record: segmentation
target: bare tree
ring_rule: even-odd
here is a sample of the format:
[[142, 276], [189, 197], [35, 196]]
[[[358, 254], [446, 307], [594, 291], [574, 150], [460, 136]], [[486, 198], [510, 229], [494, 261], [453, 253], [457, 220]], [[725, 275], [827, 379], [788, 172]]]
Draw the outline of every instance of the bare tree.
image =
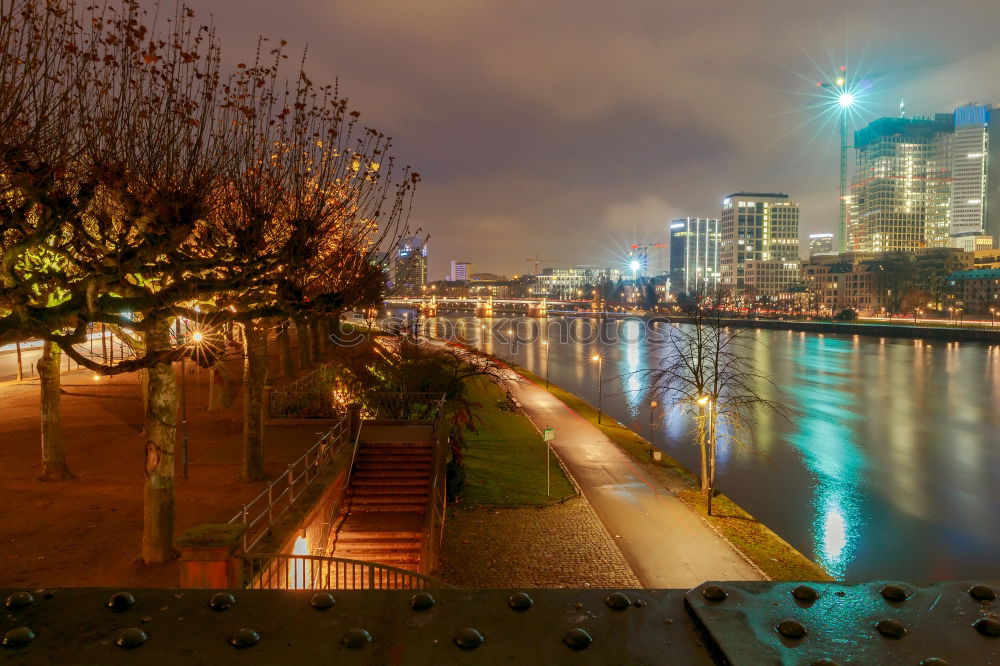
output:
[[770, 379], [754, 367], [745, 333], [749, 329], [731, 328], [723, 324], [721, 307], [704, 296], [696, 296], [685, 308], [686, 321], [671, 326], [661, 345], [662, 360], [659, 368], [637, 371], [630, 376], [640, 376], [650, 400], [659, 399], [664, 405], [674, 405], [694, 418], [696, 439], [700, 454], [700, 489], [707, 499], [708, 514], [712, 514], [712, 498], [714, 490], [718, 439], [722, 436], [735, 443], [744, 443], [752, 434], [757, 412], [762, 409], [788, 415], [788, 408], [766, 395], [777, 388]]

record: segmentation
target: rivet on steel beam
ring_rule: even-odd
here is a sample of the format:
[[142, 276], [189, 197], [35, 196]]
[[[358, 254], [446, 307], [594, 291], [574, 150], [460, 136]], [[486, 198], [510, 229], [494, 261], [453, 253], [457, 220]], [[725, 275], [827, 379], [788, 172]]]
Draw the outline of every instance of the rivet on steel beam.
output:
[[887, 638], [896, 639], [902, 638], [907, 632], [906, 628], [900, 621], [893, 619], [883, 619], [876, 624], [876, 628], [879, 634]]
[[459, 630], [454, 638], [454, 642], [461, 648], [470, 650], [479, 647], [485, 640], [484, 636], [474, 628], [469, 627]]
[[30, 605], [34, 602], [34, 598], [27, 590], [10, 594], [5, 601], [5, 607], [10, 610], [15, 611]]
[[570, 648], [577, 651], [585, 649], [591, 644], [593, 640], [590, 634], [584, 628], [573, 628], [566, 632], [563, 637], [563, 642]]
[[347, 647], [351, 649], [360, 649], [371, 643], [373, 639], [370, 633], [364, 629], [355, 627], [347, 630], [342, 637], [340, 642]]
[[118, 592], [113, 594], [106, 603], [106, 606], [115, 612], [123, 612], [131, 609], [135, 602], [135, 598], [131, 593], [125, 592]]
[[979, 618], [973, 625], [976, 631], [982, 635], [993, 638], [1000, 637], [1000, 621], [993, 618]]
[[947, 661], [943, 659], [935, 657], [931, 657], [920, 662], [919, 666], [949, 666]]
[[426, 592], [419, 592], [411, 597], [411, 609], [419, 611], [427, 610], [434, 606], [436, 602], [433, 596]]
[[605, 600], [606, 605], [613, 610], [619, 611], [627, 609], [631, 604], [631, 600], [624, 594], [620, 592], [615, 592], [608, 596]]
[[17, 648], [25, 646], [35, 638], [34, 632], [29, 627], [17, 627], [6, 632], [2, 640], [2, 645], [7, 648]]
[[533, 600], [526, 592], [517, 592], [510, 596], [507, 601], [510, 608], [517, 611], [523, 611], [527, 610], [533, 606]]
[[808, 632], [805, 626], [799, 621], [792, 619], [784, 619], [775, 626], [776, 631], [783, 636], [792, 640], [801, 640]]
[[723, 589], [716, 585], [709, 585], [702, 590], [701, 594], [706, 600], [718, 602], [724, 600], [728, 597], [728, 593]]
[[813, 587], [806, 585], [798, 585], [791, 592], [792, 596], [797, 600], [808, 603], [815, 602], [819, 597], [818, 591]]
[[255, 630], [248, 628], [240, 628], [230, 637], [229, 642], [232, 646], [238, 649], [243, 649], [252, 647], [258, 643], [260, 639], [259, 635]]
[[893, 584], [887, 584], [881, 588], [880, 593], [883, 598], [891, 602], [904, 602], [910, 595], [909, 591], [901, 585]]
[[145, 632], [138, 628], [133, 627], [124, 629], [119, 633], [115, 641], [115, 644], [125, 649], [130, 649], [142, 646], [147, 639], [147, 636]]
[[219, 592], [212, 596], [208, 603], [209, 606], [213, 611], [220, 612], [228, 610], [236, 603], [236, 599], [234, 595], [228, 592]]
[[983, 585], [976, 585], [968, 590], [969, 595], [974, 599], [978, 601], [992, 601], [996, 599], [996, 592], [990, 587]]
[[315, 609], [320, 610], [326, 610], [333, 607], [335, 603], [335, 599], [330, 593], [324, 592], [313, 594], [309, 604]]

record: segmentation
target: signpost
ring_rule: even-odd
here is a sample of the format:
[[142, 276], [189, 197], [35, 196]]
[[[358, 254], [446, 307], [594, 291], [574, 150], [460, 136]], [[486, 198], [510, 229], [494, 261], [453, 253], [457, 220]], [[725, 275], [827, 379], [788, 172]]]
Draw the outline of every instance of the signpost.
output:
[[546, 470], [547, 492], [547, 496], [551, 496], [550, 485], [550, 442], [554, 440], [555, 434], [554, 428], [547, 426], [543, 431], [543, 440], [546, 446]]

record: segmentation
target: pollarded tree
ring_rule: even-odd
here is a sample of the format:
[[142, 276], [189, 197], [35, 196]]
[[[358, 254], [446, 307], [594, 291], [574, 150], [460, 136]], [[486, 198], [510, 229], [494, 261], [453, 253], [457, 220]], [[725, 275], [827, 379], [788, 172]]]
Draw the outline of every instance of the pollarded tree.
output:
[[658, 343], [662, 359], [658, 368], [638, 371], [629, 375], [641, 379], [650, 400], [659, 400], [665, 405], [673, 405], [690, 415], [695, 421], [696, 442], [700, 453], [700, 487], [707, 500], [708, 512], [711, 516], [715, 480], [717, 443], [721, 436], [737, 444], [751, 435], [757, 412], [762, 409], [788, 415], [787, 407], [767, 396], [777, 388], [770, 379], [754, 367], [745, 329], [728, 327], [724, 324], [719, 303], [701, 295], [693, 296], [685, 310], [686, 322], [669, 326], [665, 337]]

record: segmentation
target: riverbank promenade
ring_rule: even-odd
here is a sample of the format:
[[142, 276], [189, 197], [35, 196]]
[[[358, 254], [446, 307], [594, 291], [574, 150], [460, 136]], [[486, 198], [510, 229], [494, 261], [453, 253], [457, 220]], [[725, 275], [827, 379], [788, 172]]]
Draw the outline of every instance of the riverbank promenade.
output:
[[528, 381], [515, 388], [515, 394], [527, 415], [540, 430], [550, 426], [556, 430], [552, 448], [559, 455], [617, 544], [642, 585], [647, 588], [691, 588], [707, 580], [762, 580], [763, 576], [739, 554], [700, 517], [638, 465], [597, 428], [540, 386]]

